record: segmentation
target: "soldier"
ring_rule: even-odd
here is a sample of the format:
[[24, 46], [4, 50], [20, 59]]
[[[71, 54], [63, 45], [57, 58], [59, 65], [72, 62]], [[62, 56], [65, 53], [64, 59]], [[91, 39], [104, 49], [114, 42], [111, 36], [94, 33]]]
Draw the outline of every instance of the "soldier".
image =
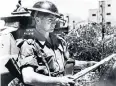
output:
[[[16, 74], [11, 72], [13, 74], [17, 77], [8, 85], [11, 86], [31, 86], [29, 85], [38, 86], [43, 86], [45, 85], [50, 86], [61, 85], [65, 86], [70, 84], [68, 83], [74, 83], [73, 78], [72, 80], [71, 76], [65, 76], [64, 72], [65, 68], [65, 63], [70, 60], [70, 56], [67, 50], [66, 43], [62, 38], [57, 36], [53, 34], [54, 29], [58, 18], [60, 18], [60, 13], [59, 15], [58, 10], [54, 4], [48, 1], [38, 1], [40, 2], [35, 3], [33, 7], [34, 8], [32, 8], [27, 9], [31, 11], [31, 16], [35, 19], [36, 25], [34, 31], [34, 36], [31, 37], [27, 39], [25, 39], [19, 43], [18, 48], [19, 46], [20, 50], [18, 58], [14, 58], [16, 70], [12, 71], [18, 71], [19, 75]], [[85, 65], [89, 64], [93, 64], [96, 62], [88, 62], [73, 60], [70, 61], [74, 62], [75, 66]]]

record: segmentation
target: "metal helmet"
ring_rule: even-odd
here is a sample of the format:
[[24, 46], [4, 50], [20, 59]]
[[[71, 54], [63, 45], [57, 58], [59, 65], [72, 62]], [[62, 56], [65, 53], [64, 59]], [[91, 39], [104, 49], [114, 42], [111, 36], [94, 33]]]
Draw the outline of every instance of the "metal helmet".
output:
[[54, 6], [56, 5], [49, 1], [40, 1], [36, 3], [35, 3], [33, 7], [34, 8], [28, 8], [28, 10], [35, 11], [43, 12], [44, 13], [48, 13], [53, 15], [57, 17], [60, 17], [60, 13], [59, 15], [58, 10], [56, 6]]

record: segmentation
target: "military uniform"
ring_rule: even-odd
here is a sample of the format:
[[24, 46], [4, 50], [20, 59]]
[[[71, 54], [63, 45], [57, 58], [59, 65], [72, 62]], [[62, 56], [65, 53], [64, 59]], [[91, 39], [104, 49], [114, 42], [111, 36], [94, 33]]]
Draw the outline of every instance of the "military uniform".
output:
[[[17, 70], [21, 73], [22, 68], [28, 67], [29, 66], [33, 67], [35, 72], [41, 74], [45, 74], [43, 75], [49, 76], [49, 75], [54, 77], [63, 76], [64, 74], [65, 61], [68, 59], [64, 56], [65, 49], [66, 51], [66, 44], [64, 40], [60, 37], [56, 37], [56, 35], [51, 34], [50, 37], [51, 43], [47, 42], [49, 41], [42, 42], [37, 39], [34, 38], [30, 39], [25, 39], [18, 44], [18, 48], [19, 46], [20, 48], [19, 56], [16, 58], [14, 58], [15, 62], [17, 65], [18, 66], [16, 70]], [[11, 86], [25, 86], [21, 79], [16, 78], [8, 85]]]

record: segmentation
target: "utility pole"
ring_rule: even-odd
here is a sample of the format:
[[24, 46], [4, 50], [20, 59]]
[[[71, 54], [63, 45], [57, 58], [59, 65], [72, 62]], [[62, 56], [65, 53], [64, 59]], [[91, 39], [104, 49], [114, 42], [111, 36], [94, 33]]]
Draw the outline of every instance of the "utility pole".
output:
[[[105, 29], [105, 1], [101, 1], [99, 2], [100, 6], [101, 14], [100, 12], [101, 16], [101, 20], [102, 30], [102, 57], [104, 57], [104, 41]], [[101, 59], [102, 59], [102, 58], [101, 57]]]
[[67, 20], [67, 25], [69, 31], [69, 26], [70, 20], [69, 19], [69, 15], [66, 16]]
[[102, 3], [102, 8], [101, 6], [102, 12], [102, 41], [104, 39], [105, 29], [105, 1], [101, 1]]
[[67, 20], [66, 18], [66, 23], [68, 31], [68, 34], [70, 29], [69, 24], [70, 21], [69, 20], [69, 15], [66, 16]]
[[67, 22], [69, 27], [69, 21], [70, 23], [69, 19], [69, 15], [65, 16], [67, 17]]
[[73, 21], [73, 29], [75, 29], [75, 21]]

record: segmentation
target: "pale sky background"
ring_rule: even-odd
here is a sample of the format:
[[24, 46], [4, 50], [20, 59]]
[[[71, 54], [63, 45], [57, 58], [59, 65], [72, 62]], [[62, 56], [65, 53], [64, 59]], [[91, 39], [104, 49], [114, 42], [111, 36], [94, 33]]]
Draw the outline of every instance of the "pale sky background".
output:
[[[56, 4], [56, 5], [58, 8], [60, 13], [68, 14], [72, 16], [77, 17], [81, 19], [85, 19], [83, 20], [87, 19], [88, 15], [88, 11], [89, 9], [98, 8], [98, 0], [48, 0], [51, 1]], [[16, 5], [18, 1], [19, 0], [1, 0], [0, 5], [0, 16], [2, 16], [10, 14], [10, 11], [11, 13], [13, 9], [14, 10]], [[39, 0], [22, 0], [22, 5], [27, 7], [28, 6], [30, 7], [37, 1]]]
[[[69, 15], [76, 18], [80, 20], [82, 19], [83, 20], [87, 20], [89, 13], [89, 9], [94, 9], [98, 8], [98, 4], [99, 0], [48, 0], [51, 1], [56, 4], [56, 5], [58, 8], [60, 13], [66, 14], [70, 14]], [[1, 0], [0, 5], [0, 17], [2, 16], [9, 15], [16, 7], [16, 3], [17, 5], [18, 0]], [[34, 3], [38, 1], [39, 0], [22, 0], [22, 5], [26, 7], [32, 7]], [[114, 8], [116, 7], [116, 3], [116, 0], [111, 0], [114, 1], [113, 3], [115, 7]]]

